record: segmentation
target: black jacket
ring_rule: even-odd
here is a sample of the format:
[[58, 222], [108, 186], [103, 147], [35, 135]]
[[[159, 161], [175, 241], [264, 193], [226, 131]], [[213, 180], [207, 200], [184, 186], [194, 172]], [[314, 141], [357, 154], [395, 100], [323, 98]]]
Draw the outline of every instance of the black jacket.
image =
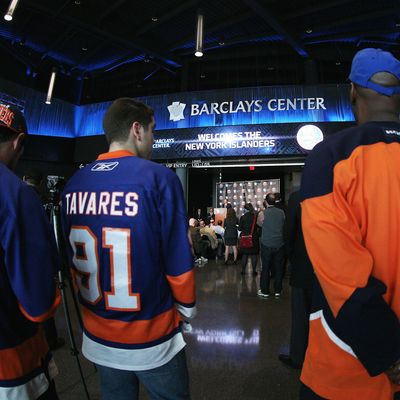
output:
[[314, 274], [312, 265], [307, 253], [302, 230], [301, 221], [300, 191], [295, 191], [290, 197], [288, 203], [284, 228], [284, 237], [287, 254], [291, 264], [291, 270], [290, 285], [299, 288], [311, 288], [314, 278]]

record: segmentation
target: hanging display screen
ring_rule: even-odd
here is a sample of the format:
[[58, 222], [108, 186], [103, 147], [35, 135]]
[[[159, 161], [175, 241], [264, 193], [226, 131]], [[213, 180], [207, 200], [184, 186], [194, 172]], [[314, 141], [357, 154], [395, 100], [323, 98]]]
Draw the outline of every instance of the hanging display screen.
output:
[[277, 124], [218, 127], [196, 128], [155, 132], [152, 159], [184, 159], [244, 156], [305, 155], [318, 143], [328, 136], [350, 125], [343, 123], [321, 123], [317, 124]]

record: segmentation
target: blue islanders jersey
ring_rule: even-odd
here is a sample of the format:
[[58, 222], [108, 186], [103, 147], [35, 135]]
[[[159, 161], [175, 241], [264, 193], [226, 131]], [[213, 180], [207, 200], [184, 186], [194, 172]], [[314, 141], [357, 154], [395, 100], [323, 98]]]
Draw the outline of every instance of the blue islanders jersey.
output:
[[53, 234], [44, 210], [36, 193], [12, 173], [7, 167], [0, 163], [0, 240], [1, 244], [0, 253], [0, 400], [21, 400], [36, 399], [48, 389], [49, 383], [48, 378], [52, 379], [57, 371], [48, 348], [44, 333], [40, 324], [52, 315], [61, 300], [56, 287], [55, 279], [58, 263], [58, 256]]
[[164, 365], [178, 353], [185, 345], [180, 329], [180, 315], [191, 318], [195, 310], [195, 296], [193, 260], [189, 244], [187, 218], [181, 184], [175, 173], [156, 163], [136, 157], [128, 151], [117, 151], [100, 155], [97, 161], [78, 171], [68, 183], [62, 196], [63, 225], [68, 243], [68, 249], [75, 282], [78, 287], [84, 322], [83, 353], [92, 362], [112, 368], [128, 370], [148, 370]]

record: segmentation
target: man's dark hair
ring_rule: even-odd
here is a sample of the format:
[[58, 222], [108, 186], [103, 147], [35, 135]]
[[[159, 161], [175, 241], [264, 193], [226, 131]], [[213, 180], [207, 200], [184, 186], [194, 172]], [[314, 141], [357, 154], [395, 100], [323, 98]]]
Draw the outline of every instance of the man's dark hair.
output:
[[139, 122], [145, 129], [150, 124], [154, 115], [154, 110], [143, 103], [131, 98], [119, 98], [113, 102], [105, 114], [103, 120], [103, 127], [106, 138], [109, 144], [113, 142], [125, 142], [128, 138], [131, 126], [135, 122]]
[[254, 214], [255, 211], [253, 205], [251, 203], [247, 203], [244, 207], [244, 209], [245, 209], [252, 214]]
[[275, 205], [276, 199], [276, 198], [275, 194], [271, 193], [268, 193], [265, 198], [266, 201], [268, 205]]

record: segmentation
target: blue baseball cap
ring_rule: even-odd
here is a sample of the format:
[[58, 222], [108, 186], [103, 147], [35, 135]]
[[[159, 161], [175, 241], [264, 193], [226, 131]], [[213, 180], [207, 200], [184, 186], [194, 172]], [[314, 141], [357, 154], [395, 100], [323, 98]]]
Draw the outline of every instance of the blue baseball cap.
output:
[[353, 59], [352, 64], [351, 71], [348, 79], [352, 82], [360, 86], [374, 90], [374, 91], [383, 95], [390, 96], [400, 93], [400, 86], [393, 86], [389, 87], [378, 84], [371, 81], [370, 80], [373, 75], [380, 72], [386, 72], [396, 76], [400, 81], [400, 61], [394, 57], [391, 53], [380, 49], [370, 48], [366, 48], [356, 53]]

